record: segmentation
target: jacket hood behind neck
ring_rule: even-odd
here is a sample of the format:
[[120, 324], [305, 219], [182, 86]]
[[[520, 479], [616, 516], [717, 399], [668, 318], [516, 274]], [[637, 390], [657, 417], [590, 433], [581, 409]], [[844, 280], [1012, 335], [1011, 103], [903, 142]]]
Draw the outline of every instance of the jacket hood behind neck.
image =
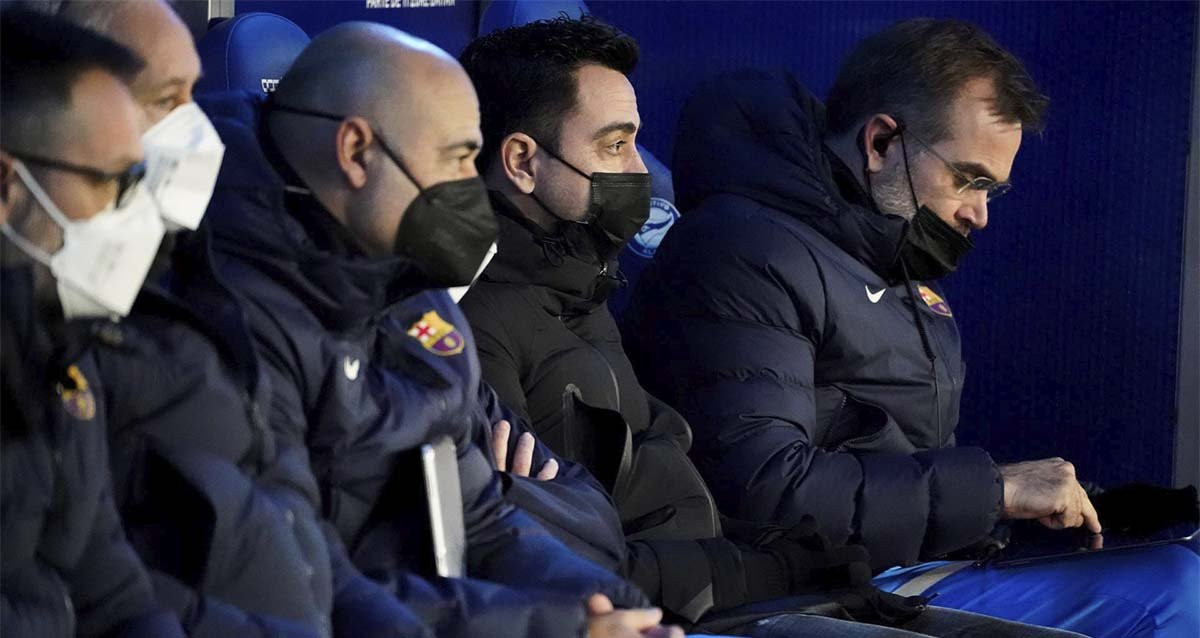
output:
[[507, 197], [496, 191], [489, 192], [499, 223], [498, 249], [495, 257], [481, 276], [482, 281], [520, 285], [531, 285], [543, 288], [546, 295], [543, 300], [546, 310], [556, 315], [574, 315], [587, 313], [602, 305], [621, 282], [616, 257], [603, 262], [598, 255], [586, 226], [562, 221], [554, 231], [545, 231], [526, 218]]
[[834, 176], [834, 167], [841, 163], [824, 145], [825, 123], [824, 107], [790, 72], [745, 69], [724, 74], [702, 84], [687, 102], [681, 115], [673, 161], [674, 181], [678, 203], [685, 214], [713, 195], [732, 194], [745, 197], [803, 220], [853, 256], [889, 280], [894, 277], [895, 265], [907, 224], [901, 217], [879, 214], [869, 202], [858, 202], [858, 193], [842, 193]]
[[337, 224], [311, 197], [297, 196], [284, 189], [297, 179], [271, 143], [265, 124], [267, 105], [264, 98], [246, 93], [229, 93], [199, 99], [227, 148], [206, 218], [216, 250], [252, 264], [289, 289], [329, 328], [345, 329], [362, 323], [394, 303], [422, 290], [423, 271], [406, 257], [369, 258], [346, 246], [346, 242], [329, 235], [329, 224]]

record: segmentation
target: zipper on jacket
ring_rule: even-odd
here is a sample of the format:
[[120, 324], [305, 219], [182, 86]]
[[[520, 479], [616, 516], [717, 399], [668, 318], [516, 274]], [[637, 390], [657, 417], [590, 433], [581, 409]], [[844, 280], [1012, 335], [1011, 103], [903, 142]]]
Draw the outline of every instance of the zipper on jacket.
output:
[[74, 635], [76, 631], [77, 620], [74, 605], [70, 595], [70, 591], [60, 577], [57, 581], [57, 583], [63, 595], [64, 605], [67, 616], [66, 620], [68, 628], [67, 635]]
[[906, 261], [901, 257], [900, 262], [906, 290], [908, 294], [912, 314], [927, 358], [930, 364], [934, 387], [934, 399], [932, 409], [936, 426], [938, 448], [943, 440], [942, 431], [943, 427], [942, 422], [940, 404], [940, 384], [937, 370], [936, 357], [933, 352], [927, 329], [921, 316], [921, 312], [917, 304], [917, 295], [910, 277]]
[[[244, 386], [240, 389], [247, 417], [251, 425], [253, 436], [252, 446], [250, 451], [253, 456], [257, 474], [261, 475], [265, 469], [268, 461], [267, 449], [269, 433], [267, 426], [257, 402]], [[273, 452], [270, 456], [274, 456]]]

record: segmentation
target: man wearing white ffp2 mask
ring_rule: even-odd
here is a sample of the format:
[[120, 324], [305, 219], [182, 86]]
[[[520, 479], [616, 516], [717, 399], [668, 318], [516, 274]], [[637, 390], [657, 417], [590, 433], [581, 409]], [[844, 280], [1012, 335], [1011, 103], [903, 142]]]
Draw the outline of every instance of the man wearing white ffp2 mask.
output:
[[163, 224], [152, 198], [139, 186], [144, 170], [140, 140], [141, 117], [125, 85], [109, 74], [95, 70], [83, 72], [73, 86], [69, 110], [62, 120], [71, 123], [69, 136], [56, 127], [49, 136], [35, 137], [20, 126], [6, 127], [0, 155], [3, 190], [3, 212], [0, 227], [12, 250], [6, 251], [5, 265], [24, 259], [46, 265], [55, 282], [38, 275], [38, 294], [42, 304], [57, 298], [65, 318], [127, 314], [152, 262], [163, 235]]
[[88, 219], [71, 219], [59, 208], [26, 167], [25, 162], [47, 165], [60, 171], [79, 171], [91, 177], [90, 169], [27, 156], [12, 162], [12, 168], [33, 199], [62, 233], [62, 247], [51, 253], [17, 232], [7, 223], [0, 225], [0, 231], [30, 258], [48, 267], [56, 279], [59, 299], [65, 318], [72, 318], [127, 314], [150, 268], [164, 233], [164, 225], [154, 200], [139, 183], [144, 167], [141, 162], [110, 178], [118, 182], [117, 196], [104, 209]]
[[216, 179], [224, 152], [224, 147], [208, 119], [192, 100], [192, 90], [200, 74], [200, 62], [188, 29], [167, 3], [160, 0], [112, 0], [104, 2], [71, 2], [60, 6], [59, 16], [105, 35], [140, 55], [147, 63], [131, 82], [131, 91], [142, 112], [146, 166], [145, 185], [158, 201], [168, 230], [195, 229], [201, 221]]
[[224, 147], [210, 121], [194, 102], [188, 102], [177, 107], [144, 134], [142, 140], [146, 158], [146, 185], [158, 203], [169, 230], [187, 229], [192, 231], [198, 227], [214, 188], [224, 152]]

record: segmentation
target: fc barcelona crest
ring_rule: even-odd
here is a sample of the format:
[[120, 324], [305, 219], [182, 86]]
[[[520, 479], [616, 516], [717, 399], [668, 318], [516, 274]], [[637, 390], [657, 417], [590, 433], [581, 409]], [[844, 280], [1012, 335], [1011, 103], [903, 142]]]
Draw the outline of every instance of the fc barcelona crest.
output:
[[96, 409], [95, 397], [89, 387], [85, 377], [76, 365], [70, 365], [67, 370], [67, 376], [74, 387], [68, 388], [62, 383], [58, 384], [57, 391], [62, 401], [64, 409], [73, 417], [82, 421], [90, 421], [95, 417]]
[[930, 288], [924, 285], [919, 285], [919, 294], [930, 309], [936, 314], [947, 317], [953, 317], [952, 313], [948, 303]]
[[420, 319], [411, 326], [407, 334], [417, 340], [427, 350], [439, 356], [452, 356], [462, 352], [465, 345], [465, 340], [462, 334], [451, 324], [442, 319], [436, 312], [431, 310], [423, 315]]

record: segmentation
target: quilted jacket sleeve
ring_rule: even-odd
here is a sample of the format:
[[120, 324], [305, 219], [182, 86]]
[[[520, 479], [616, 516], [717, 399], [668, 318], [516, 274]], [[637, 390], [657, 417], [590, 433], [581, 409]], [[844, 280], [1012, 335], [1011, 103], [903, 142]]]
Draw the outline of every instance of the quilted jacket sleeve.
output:
[[625, 335], [644, 385], [686, 415], [696, 437], [693, 455], [722, 508], [735, 517], [795, 525], [805, 513], [814, 516], [833, 543], [859, 538], [869, 548], [876, 568], [913, 562], [970, 544], [989, 532], [998, 514], [999, 475], [989, 456], [978, 448], [952, 448], [907, 454], [865, 454], [821, 449], [812, 438], [816, 421], [815, 354], [826, 330], [836, 329], [828, 320], [822, 272], [811, 254], [775, 222], [739, 210], [709, 210], [703, 219], [687, 219], [666, 238], [655, 263], [638, 288]]

